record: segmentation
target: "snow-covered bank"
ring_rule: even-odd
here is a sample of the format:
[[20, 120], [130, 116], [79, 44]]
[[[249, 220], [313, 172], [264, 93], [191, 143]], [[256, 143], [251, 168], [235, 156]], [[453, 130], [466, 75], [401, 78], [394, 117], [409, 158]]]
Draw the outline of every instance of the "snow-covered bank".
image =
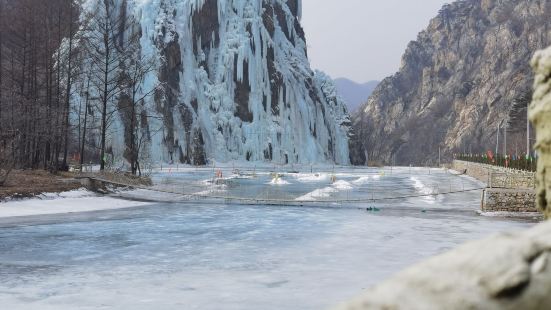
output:
[[0, 203], [0, 218], [42, 215], [63, 214], [85, 212], [109, 210], [136, 207], [146, 205], [149, 203], [142, 202], [118, 199], [114, 197], [105, 196], [101, 196], [87, 190], [81, 189], [72, 191], [55, 194], [56, 193], [46, 193], [34, 198], [9, 201]]
[[539, 220], [543, 219], [543, 215], [542, 213], [534, 212], [508, 212], [504, 211], [496, 212], [491, 212], [477, 211], [476, 213], [481, 216], [488, 217], [510, 218], [519, 218]]

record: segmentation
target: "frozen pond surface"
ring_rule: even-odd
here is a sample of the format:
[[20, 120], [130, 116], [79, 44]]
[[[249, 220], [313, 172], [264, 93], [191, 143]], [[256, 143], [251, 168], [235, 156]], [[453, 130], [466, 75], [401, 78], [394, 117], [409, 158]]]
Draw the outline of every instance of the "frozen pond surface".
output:
[[[0, 309], [313, 309], [326, 309], [359, 294], [364, 289], [385, 279], [401, 269], [430, 256], [447, 250], [461, 243], [497, 232], [517, 230], [533, 225], [528, 221], [482, 217], [475, 214], [480, 202], [479, 191], [434, 197], [426, 196], [373, 203], [338, 205], [325, 203], [315, 207], [300, 207], [204, 204], [200, 203], [158, 203], [137, 208], [87, 213], [6, 219], [0, 221]], [[478, 188], [477, 182], [438, 171], [411, 171], [407, 168], [386, 172], [375, 170], [286, 175], [272, 185], [270, 174], [260, 172], [253, 178], [236, 178], [227, 185], [215, 186], [206, 182], [213, 172], [207, 171], [185, 171], [156, 174], [155, 179], [160, 188], [172, 188], [192, 192], [215, 192], [219, 195], [258, 197], [283, 197], [290, 199], [324, 200], [357, 197], [386, 197], [430, 193], [440, 189]], [[151, 200], [160, 194], [137, 192], [128, 196], [144, 195]], [[381, 211], [367, 212], [368, 207], [376, 207]], [[337, 178], [336, 183], [329, 180], [334, 174]]]

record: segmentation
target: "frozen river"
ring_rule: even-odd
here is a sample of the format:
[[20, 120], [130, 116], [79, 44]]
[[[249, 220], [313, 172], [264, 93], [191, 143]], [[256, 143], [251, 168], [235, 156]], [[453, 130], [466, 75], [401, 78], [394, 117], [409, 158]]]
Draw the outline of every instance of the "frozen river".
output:
[[[281, 173], [281, 178], [273, 181], [273, 174], [256, 171], [235, 176], [227, 168], [223, 173], [228, 179], [222, 184], [211, 184], [211, 170], [171, 170], [156, 174], [154, 178], [159, 188], [229, 197], [284, 198], [291, 201], [325, 201], [301, 206], [277, 206], [206, 204], [201, 201], [179, 202], [173, 196], [170, 201], [127, 209], [60, 215], [34, 216], [0, 221], [0, 309], [296, 309], [326, 309], [359, 294], [366, 288], [387, 278], [396, 272], [420, 260], [447, 250], [461, 243], [497, 232], [517, 230], [534, 225], [529, 221], [477, 216], [480, 202], [480, 191], [475, 191], [439, 196], [425, 196], [432, 193], [479, 188], [479, 184], [467, 178], [451, 175], [444, 171], [404, 168], [391, 170], [342, 170], [326, 172]], [[326, 201], [362, 198], [381, 199], [374, 202], [337, 204]], [[164, 195], [137, 191], [125, 197], [156, 199]], [[382, 199], [402, 196], [410, 197], [396, 200]]]

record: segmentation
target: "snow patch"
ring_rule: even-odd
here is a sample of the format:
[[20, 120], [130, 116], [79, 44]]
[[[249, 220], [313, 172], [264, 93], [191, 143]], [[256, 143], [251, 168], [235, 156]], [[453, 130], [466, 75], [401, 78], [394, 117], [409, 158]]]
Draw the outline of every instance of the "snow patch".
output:
[[274, 185], [287, 185], [291, 184], [287, 181], [281, 178], [273, 178], [275, 179], [271, 179], [273, 180], [269, 182], [269, 184]]
[[370, 179], [370, 177], [368, 176], [363, 176], [365, 177], [360, 177], [360, 178], [354, 181], [353, 180], [353, 184], [358, 185], [363, 185], [368, 183]]
[[342, 180], [335, 182], [333, 185], [333, 187], [339, 190], [350, 190], [354, 188], [351, 183], [348, 182], [343, 180]]
[[36, 198], [17, 201], [11, 201], [0, 204], [0, 218], [42, 215], [64, 214], [97, 211], [118, 209], [136, 207], [148, 205], [149, 203], [118, 199], [111, 197], [103, 197], [89, 194], [85, 191], [80, 190], [70, 192], [62, 193], [55, 196], [52, 194], [48, 194], [46, 199]]
[[295, 199], [297, 201], [313, 201], [317, 200], [321, 198], [328, 198], [334, 193], [338, 192], [337, 188], [331, 187], [325, 187], [327, 188], [317, 189], [307, 194], [302, 196]]
[[309, 193], [295, 199], [295, 200], [300, 201], [312, 201], [325, 198], [329, 198], [333, 194], [342, 191], [352, 190], [354, 188], [351, 183], [343, 180], [339, 180], [332, 184], [332, 186], [326, 187], [321, 189], [317, 189]]
[[44, 200], [50, 199], [63, 198], [61, 199], [71, 198], [75, 198], [94, 197], [98, 195], [86, 189], [82, 188], [80, 189], [58, 193], [44, 193], [37, 197]]
[[329, 181], [329, 174], [324, 173], [306, 174], [302, 174], [300, 173], [295, 175], [295, 178], [300, 182], [304, 182], [306, 183], [311, 182], [318, 182]]
[[485, 217], [495, 217], [516, 218], [530, 218], [539, 219], [543, 218], [543, 214], [536, 212], [508, 212], [504, 211], [494, 212], [489, 212], [477, 211], [477, 215], [478, 214]]

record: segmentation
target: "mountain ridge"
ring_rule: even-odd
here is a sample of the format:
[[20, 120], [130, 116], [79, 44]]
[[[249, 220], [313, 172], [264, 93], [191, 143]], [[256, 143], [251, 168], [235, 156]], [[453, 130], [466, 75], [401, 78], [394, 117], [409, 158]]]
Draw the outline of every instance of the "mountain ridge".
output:
[[360, 83], [347, 78], [342, 77], [334, 79], [334, 81], [340, 94], [343, 98], [347, 104], [350, 113], [354, 113], [362, 104], [366, 102], [380, 82], [375, 80], [369, 81], [364, 83]]
[[388, 163], [409, 164], [436, 164], [440, 153], [443, 159], [451, 159], [454, 153], [469, 152], [481, 153], [489, 150], [502, 149], [503, 143], [496, 146], [497, 134], [503, 139], [503, 120], [509, 120], [513, 137], [509, 136], [508, 152], [526, 148], [522, 146], [525, 123], [516, 115], [522, 115], [530, 98], [533, 80], [529, 62], [535, 51], [551, 44], [548, 21], [551, 14], [551, 3], [538, 1], [464, 0], [445, 5], [418, 38], [409, 44], [403, 56], [400, 71], [382, 81], [369, 99], [353, 117], [353, 121], [356, 134], [353, 153], [353, 161], [358, 164], [364, 164], [367, 158]]

